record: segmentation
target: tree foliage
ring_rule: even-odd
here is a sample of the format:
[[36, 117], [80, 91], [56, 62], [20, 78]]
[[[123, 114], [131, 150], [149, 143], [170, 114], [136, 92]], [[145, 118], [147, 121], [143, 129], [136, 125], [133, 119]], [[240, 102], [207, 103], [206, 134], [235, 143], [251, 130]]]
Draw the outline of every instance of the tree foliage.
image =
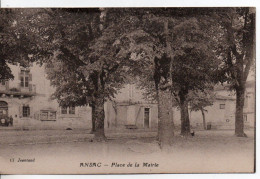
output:
[[[99, 129], [102, 139], [104, 136], [104, 102], [112, 97], [122, 85], [124, 80], [124, 70], [122, 62], [115, 57], [116, 51], [116, 46], [112, 46], [111, 39], [106, 38], [105, 31], [109, 22], [106, 16], [106, 11], [101, 9], [41, 9], [32, 13], [31, 17], [26, 20], [32, 25], [25, 30], [37, 35], [37, 40], [38, 46], [44, 58], [39, 61], [46, 64], [46, 71], [51, 83], [56, 89], [53, 95], [62, 106], [75, 105], [81, 105], [90, 104], [92, 107], [92, 116], [95, 122], [94, 128]], [[116, 19], [112, 15], [108, 17]], [[32, 55], [39, 55], [37, 53]], [[107, 35], [113, 35], [111, 33]]]
[[[35, 43], [33, 43], [33, 37], [30, 35], [25, 33], [21, 33], [18, 29], [19, 24], [19, 20], [23, 17], [20, 10], [16, 9], [0, 9], [0, 80], [6, 80], [13, 79], [13, 75], [8, 65], [9, 64], [16, 64], [18, 63], [22, 66], [26, 66], [31, 62], [34, 60], [30, 58], [30, 54], [34, 51], [34, 47]], [[22, 27], [25, 24], [21, 24]]]
[[222, 67], [221, 66], [223, 76], [222, 80], [227, 81], [230, 85], [231, 89], [235, 90], [236, 94], [236, 111], [235, 120], [236, 118], [235, 127], [235, 135], [242, 137], [247, 135], [244, 132], [243, 112], [245, 93], [245, 85], [250, 70], [255, 60], [255, 24], [255, 8], [243, 7], [241, 8], [230, 8], [225, 10], [227, 11], [220, 12], [215, 16], [218, 21], [220, 25], [224, 30], [225, 43], [223, 43], [221, 55], [223, 60]]

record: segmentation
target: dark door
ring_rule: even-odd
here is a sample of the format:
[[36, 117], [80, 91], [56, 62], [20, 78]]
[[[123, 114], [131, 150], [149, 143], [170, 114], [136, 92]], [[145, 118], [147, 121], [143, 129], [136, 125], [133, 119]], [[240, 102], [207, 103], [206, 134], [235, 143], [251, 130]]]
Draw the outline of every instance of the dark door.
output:
[[7, 115], [8, 117], [8, 104], [5, 102], [4, 101], [0, 101], [0, 115]]
[[144, 126], [145, 128], [149, 128], [149, 124], [150, 112], [150, 108], [144, 108]]

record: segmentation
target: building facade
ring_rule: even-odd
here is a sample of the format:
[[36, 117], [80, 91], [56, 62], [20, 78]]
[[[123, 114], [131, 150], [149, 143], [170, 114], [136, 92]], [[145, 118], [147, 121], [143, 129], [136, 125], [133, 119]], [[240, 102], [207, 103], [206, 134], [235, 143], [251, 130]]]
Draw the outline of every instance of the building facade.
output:
[[[128, 128], [139, 129], [154, 130], [158, 128], [158, 106], [156, 102], [151, 101], [143, 99], [142, 91], [136, 88], [134, 84], [130, 85], [128, 84], [125, 88], [121, 89], [119, 94], [115, 98], [113, 102], [108, 102], [106, 108], [106, 119], [107, 127], [112, 128]], [[235, 93], [229, 90], [229, 86], [225, 85], [220, 85], [215, 87], [215, 99], [213, 105], [206, 107], [204, 112], [205, 116], [206, 126], [209, 129], [234, 129], [235, 125], [235, 121], [236, 101]], [[255, 81], [250, 81], [246, 83], [245, 101], [244, 108], [244, 120], [245, 128], [253, 128], [255, 125]], [[189, 109], [189, 113], [191, 128], [198, 129], [203, 129], [203, 117], [201, 111], [190, 111]], [[176, 128], [180, 128], [181, 122], [180, 110], [176, 107], [173, 107], [173, 121]]]
[[[236, 101], [236, 97], [234, 91], [230, 91], [228, 85], [217, 85], [215, 88], [215, 99], [212, 106], [205, 107], [205, 115], [206, 125], [213, 129], [235, 129], [235, 123]], [[251, 80], [246, 83], [246, 87], [244, 107], [244, 116], [243, 114], [245, 128], [253, 128], [255, 125], [255, 81]], [[189, 111], [190, 123], [192, 128], [203, 129], [203, 117], [201, 111]], [[174, 110], [175, 125], [180, 125], [180, 112], [176, 107]]]
[[[51, 94], [56, 90], [50, 85], [50, 81], [46, 77], [45, 68], [34, 63], [31, 67], [25, 68], [18, 65], [9, 65], [15, 78], [8, 81], [2, 80], [0, 84], [0, 115], [7, 115], [13, 117], [13, 126], [19, 128], [46, 129], [59, 129], [74, 128], [91, 129], [91, 108], [88, 106], [74, 107], [76, 106], [64, 107], [60, 107], [56, 100], [51, 100]], [[137, 88], [134, 84], [128, 84], [118, 92], [113, 100], [106, 102], [104, 107], [105, 113], [105, 128], [113, 130], [122, 129], [136, 129], [150, 131], [155, 131], [158, 127], [158, 105], [154, 101], [145, 99], [142, 91]], [[235, 94], [229, 91], [227, 86], [216, 86], [215, 90], [216, 94], [216, 98], [212, 106], [205, 107], [205, 118], [207, 124], [216, 129], [232, 129], [235, 125]], [[246, 127], [255, 127], [255, 81], [249, 81], [246, 85], [246, 94], [244, 110], [244, 122]], [[192, 128], [203, 128], [203, 121], [201, 111], [190, 111], [189, 114]], [[180, 116], [180, 112], [177, 108], [173, 108], [173, 116], [174, 124], [177, 128], [181, 123]]]
[[123, 88], [122, 88], [112, 101], [108, 101], [105, 106], [106, 117], [105, 124], [108, 129], [139, 129], [148, 131], [152, 131], [157, 130], [158, 126], [158, 108], [157, 103], [144, 99], [144, 97], [141, 90], [140, 90], [133, 84], [128, 84]]
[[10, 68], [14, 76], [14, 80], [2, 80], [0, 84], [0, 115], [5, 114], [13, 118], [13, 126], [17, 128], [49, 129], [61, 129], [70, 127], [77, 128], [91, 128], [91, 108], [87, 106], [77, 107], [72, 106], [67, 108], [61, 108], [56, 100], [51, 100], [51, 95], [55, 89], [50, 85], [50, 81], [46, 79], [46, 74], [43, 66], [40, 66], [34, 63], [30, 67], [26, 68], [18, 65], [9, 65]]

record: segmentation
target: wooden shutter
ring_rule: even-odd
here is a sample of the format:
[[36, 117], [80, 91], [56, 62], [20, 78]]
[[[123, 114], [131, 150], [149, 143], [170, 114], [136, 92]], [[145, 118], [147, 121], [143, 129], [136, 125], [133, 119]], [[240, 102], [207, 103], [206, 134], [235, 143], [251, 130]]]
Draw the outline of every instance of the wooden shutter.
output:
[[20, 87], [23, 87], [23, 83], [24, 83], [22, 79], [21, 80], [22, 74], [20, 73], [18, 73], [18, 79], [20, 83]]
[[28, 106], [28, 117], [30, 117], [31, 113], [31, 108], [32, 107]]
[[33, 74], [29, 73], [29, 81], [32, 81], [32, 75]]
[[22, 117], [23, 117], [23, 105], [20, 105], [19, 108], [19, 116]]
[[5, 84], [7, 90], [9, 90], [9, 81], [6, 81]]
[[33, 117], [33, 107], [31, 106], [29, 106], [29, 116], [32, 117]]

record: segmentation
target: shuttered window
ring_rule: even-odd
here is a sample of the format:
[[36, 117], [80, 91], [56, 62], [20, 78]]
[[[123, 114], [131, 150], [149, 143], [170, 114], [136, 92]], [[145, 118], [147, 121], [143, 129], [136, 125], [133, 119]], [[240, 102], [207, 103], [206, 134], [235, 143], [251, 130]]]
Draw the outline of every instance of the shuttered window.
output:
[[20, 75], [20, 83], [21, 87], [29, 87], [29, 81], [32, 81], [32, 76], [29, 72], [29, 70], [26, 70], [22, 69]]

